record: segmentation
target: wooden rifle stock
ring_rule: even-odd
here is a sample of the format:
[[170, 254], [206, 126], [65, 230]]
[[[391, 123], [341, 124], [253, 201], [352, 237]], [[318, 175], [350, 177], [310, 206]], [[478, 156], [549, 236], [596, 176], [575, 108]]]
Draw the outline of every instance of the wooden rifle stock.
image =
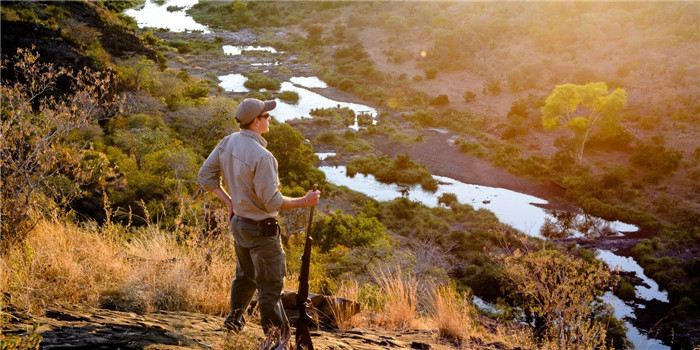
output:
[[[311, 319], [306, 310], [306, 303], [309, 293], [309, 281], [311, 246], [312, 242], [311, 231], [315, 206], [312, 206], [310, 210], [309, 222], [307, 230], [307, 234], [304, 249], [299, 277], [299, 283], [298, 292], [296, 296], [296, 306], [299, 312], [299, 317], [296, 323], [296, 332], [295, 337], [297, 350], [305, 349], [310, 350], [314, 350], [309, 331], [309, 326]], [[318, 188], [318, 185], [314, 184], [313, 189], [315, 192]]]

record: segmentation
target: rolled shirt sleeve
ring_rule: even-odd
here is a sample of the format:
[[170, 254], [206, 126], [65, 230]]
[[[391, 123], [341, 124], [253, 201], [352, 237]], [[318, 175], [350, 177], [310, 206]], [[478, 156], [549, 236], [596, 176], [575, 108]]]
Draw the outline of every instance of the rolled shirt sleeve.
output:
[[221, 180], [222, 172], [219, 160], [220, 143], [214, 149], [199, 169], [198, 176], [198, 180], [200, 184], [205, 190], [210, 191], [221, 187]]
[[272, 154], [268, 153], [268, 156], [262, 157], [257, 165], [254, 177], [255, 189], [256, 195], [267, 212], [278, 212], [282, 205], [283, 199], [281, 192], [279, 191], [278, 164], [276, 160]]

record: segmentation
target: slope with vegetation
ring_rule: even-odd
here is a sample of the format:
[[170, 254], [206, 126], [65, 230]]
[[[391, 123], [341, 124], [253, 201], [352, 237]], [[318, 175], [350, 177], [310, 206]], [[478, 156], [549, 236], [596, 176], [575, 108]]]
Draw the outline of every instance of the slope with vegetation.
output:
[[[28, 145], [20, 138], [3, 140], [3, 226], [12, 199], [26, 198], [15, 204], [20, 224], [3, 227], [3, 304], [38, 315], [47, 311], [46, 300], [131, 311], [184, 310], [220, 315], [226, 312], [226, 295], [234, 264], [224, 211], [215, 197], [199, 190], [195, 177], [199, 165], [221, 137], [238, 129], [230, 117], [241, 97], [217, 95], [210, 80], [192, 75], [185, 69], [168, 69], [160, 56], [137, 50], [134, 57], [118, 57], [97, 40], [85, 45], [73, 40], [63, 49], [95, 56], [99, 65], [77, 65], [114, 72], [93, 85], [64, 73], [72, 84], [56, 84], [53, 74], [38, 75], [49, 82], [33, 96], [20, 92], [31, 91], [32, 69], [44, 74], [52, 67], [25, 63], [37, 57], [33, 50], [12, 52], [3, 71], [2, 97], [3, 135], [23, 124], [46, 142]], [[322, 173], [312, 165], [317, 160], [301, 133], [287, 124], [274, 125], [265, 137], [279, 160], [283, 194], [298, 195], [318, 181], [329, 207], [324, 209], [312, 234], [319, 238], [314, 253], [312, 291], [345, 296], [361, 302], [366, 311], [337, 327], [378, 327], [400, 331], [432, 329], [436, 343], [449, 348], [490, 344], [499, 348], [626, 346], [621, 325], [598, 300], [603, 290], [616, 282], [589, 251], [533, 240], [498, 224], [493, 214], [457, 203], [449, 195], [442, 198], [443, 207], [428, 208], [403, 198], [381, 204], [354, 192], [324, 183]], [[358, 40], [366, 32], [380, 27], [392, 36], [407, 35], [421, 26], [402, 27], [401, 11], [415, 11], [439, 29], [450, 29], [452, 21], [437, 14], [442, 6], [472, 6], [473, 14], [509, 15], [502, 5], [409, 3], [405, 9], [394, 3], [322, 3], [280, 4], [236, 1], [231, 3], [201, 3], [190, 10], [198, 20], [221, 26], [254, 27], [275, 47], [294, 51], [310, 63], [327, 82], [390, 110], [405, 111], [411, 125], [448, 127], [472, 139], [484, 158], [535, 178], [551, 176], [589, 209], [608, 210], [607, 216], [625, 216], [668, 232], [662, 240], [634, 248], [646, 266], [665, 266], [657, 275], [674, 274], [665, 284], [673, 287], [673, 320], [693, 319], [693, 269], [684, 269], [681, 262], [658, 257], [673, 246], [689, 240], [697, 233], [663, 223], [666, 216], [644, 208], [621, 206], [613, 193], [595, 190], [598, 175], [584, 165], [593, 158], [584, 152], [582, 166], [571, 162], [573, 148], [562, 141], [562, 151], [551, 155], [520, 145], [527, 136], [499, 139], [500, 124], [492, 116], [440, 106], [418, 86], [427, 80], [399, 78], [375, 68], [375, 52]], [[27, 8], [3, 4], [3, 27], [18, 19], [48, 28], [53, 25], [44, 15], [64, 6], [40, 3]], [[502, 323], [496, 325], [479, 317], [468, 297], [468, 288], [480, 295], [505, 298], [513, 308], [501, 313]], [[222, 43], [202, 41], [165, 42], [155, 33], [146, 31], [141, 39], [162, 50], [210, 50]], [[316, 140], [339, 144], [352, 153], [372, 148], [361, 134], [318, 134]], [[294, 235], [284, 241], [289, 263], [286, 287], [294, 290], [303, 241]], [[437, 58], [461, 52], [426, 55], [426, 77], [438, 78], [447, 71]], [[85, 5], [109, 20], [123, 20], [104, 4], [68, 3], [66, 10]], [[102, 102], [109, 98], [120, 108], [104, 108], [83, 119], [87, 104], [73, 105], [73, 101]], [[289, 212], [283, 220], [288, 232], [305, 219], [301, 212]], [[277, 25], [294, 28], [286, 41], [265, 33]], [[641, 147], [650, 152], [674, 152], [658, 141]], [[33, 186], [6, 186], [6, 179], [32, 178]], [[498, 22], [493, 34], [502, 40], [510, 22]], [[22, 158], [41, 169], [5, 166]], [[438, 41], [449, 39], [450, 33], [437, 31], [424, 38]], [[62, 130], [60, 118], [82, 120]], [[392, 8], [399, 17], [383, 19], [384, 7]], [[498, 79], [490, 79], [487, 92], [496, 95]], [[79, 17], [78, 26], [105, 28]], [[519, 102], [530, 114], [538, 102]], [[485, 43], [483, 54], [477, 60], [498, 49]], [[113, 89], [96, 95], [95, 88], [109, 84]], [[625, 178], [614, 180], [622, 191], [629, 185]], [[564, 283], [546, 278], [558, 275], [571, 277]], [[381, 125], [366, 132], [395, 132]], [[224, 13], [237, 21], [214, 22]], [[77, 22], [55, 23], [54, 32]], [[394, 161], [398, 167], [412, 163], [407, 158]], [[641, 186], [632, 198], [646, 198]], [[655, 161], [641, 154], [635, 162]], [[541, 294], [553, 286], [557, 294]], [[516, 326], [520, 320], [534, 327]], [[38, 63], [50, 57], [40, 53]], [[334, 25], [321, 26], [335, 17]], [[501, 253], [520, 252], [508, 258]], [[670, 207], [667, 215], [679, 215]]]

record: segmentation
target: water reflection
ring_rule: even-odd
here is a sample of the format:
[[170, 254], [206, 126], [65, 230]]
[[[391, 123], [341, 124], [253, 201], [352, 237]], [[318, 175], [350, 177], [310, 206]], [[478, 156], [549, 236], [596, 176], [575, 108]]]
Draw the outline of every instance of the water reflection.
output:
[[241, 55], [245, 51], [261, 51], [273, 53], [278, 53], [275, 48], [271, 47], [251, 46], [243, 46], [223, 45], [222, 48], [224, 53], [228, 55]]
[[602, 299], [613, 307], [615, 317], [625, 322], [628, 329], [627, 334], [627, 338], [634, 344], [637, 349], [660, 350], [666, 350], [671, 348], [666, 346], [659, 340], [651, 338], [646, 334], [643, 333], [638, 329], [629, 324], [628, 322], [636, 317], [632, 306], [628, 305], [610, 292], [606, 292]]
[[596, 238], [614, 236], [619, 236], [623, 232], [633, 232], [637, 230], [635, 226], [622, 223], [617, 221], [612, 222], [584, 213], [583, 214], [566, 211], [550, 210], [546, 210], [548, 216], [540, 229], [540, 236], [550, 239], [574, 237]]
[[296, 85], [306, 88], [326, 88], [329, 86], [325, 82], [316, 77], [290, 77], [290, 82]]
[[612, 267], [618, 266], [623, 272], [632, 272], [643, 281], [645, 285], [639, 285], [635, 286], [635, 293], [637, 297], [649, 301], [656, 299], [662, 302], [669, 302], [668, 293], [660, 290], [658, 284], [652, 279], [645, 275], [643, 268], [633, 259], [630, 257], [619, 256], [609, 251], [597, 249], [597, 257]]
[[[185, 11], [197, 3], [197, 0], [169, 0], [160, 5], [151, 0], [146, 0], [144, 4], [131, 9], [124, 10], [124, 14], [134, 18], [140, 28], [148, 27], [153, 28], [164, 28], [173, 32], [200, 31], [207, 33], [211, 32], [207, 27], [196, 22]], [[177, 11], [168, 11], [168, 7], [177, 8]]]
[[[368, 106], [354, 103], [336, 101], [304, 88], [299, 87], [291, 82], [283, 82], [281, 85], [281, 91], [295, 91], [299, 96], [299, 101], [295, 104], [290, 104], [277, 99], [277, 106], [273, 114], [277, 119], [281, 122], [297, 118], [311, 118], [310, 113], [312, 109], [330, 108], [341, 107], [346, 107], [352, 110], [357, 114], [364, 113], [370, 114], [374, 118], [377, 114], [376, 109]], [[357, 122], [350, 127], [357, 129]]]
[[251, 91], [243, 85], [247, 81], [247, 77], [241, 74], [228, 74], [230, 75], [218, 76], [221, 81], [219, 84], [223, 89], [227, 91], [244, 93]]
[[[617, 222], [611, 222], [602, 219], [575, 213], [563, 213], [544, 209], [536, 205], [548, 204], [547, 201], [537, 197], [505, 189], [467, 184], [447, 177], [433, 176], [438, 182], [438, 188], [435, 192], [423, 191], [419, 185], [413, 186], [400, 186], [393, 184], [382, 184], [371, 175], [364, 176], [359, 174], [352, 178], [346, 176], [345, 166], [323, 166], [319, 168], [326, 174], [328, 181], [337, 185], [346, 186], [381, 201], [387, 201], [402, 196], [430, 207], [438, 207], [438, 197], [445, 193], [452, 193], [456, 195], [459, 202], [472, 205], [476, 209], [486, 209], [494, 213], [499, 220], [529, 235], [539, 236], [546, 224], [550, 227], [563, 227], [570, 226], [574, 223], [588, 223], [578, 228], [594, 232], [609, 230], [613, 233], [631, 231], [637, 231], [635, 226]], [[564, 223], [558, 224], [558, 217], [564, 219]], [[571, 232], [577, 231], [570, 229]]]

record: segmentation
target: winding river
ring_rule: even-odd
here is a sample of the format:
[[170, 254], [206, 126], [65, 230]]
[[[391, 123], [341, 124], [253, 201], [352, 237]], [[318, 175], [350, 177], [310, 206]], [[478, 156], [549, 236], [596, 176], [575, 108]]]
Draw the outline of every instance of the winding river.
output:
[[[434, 175], [439, 184], [436, 192], [423, 191], [419, 186], [407, 187], [379, 183], [372, 175], [364, 176], [359, 174], [352, 178], [346, 177], [345, 166], [320, 166], [329, 182], [356, 190], [380, 201], [391, 200], [402, 195], [431, 207], [438, 206], [437, 198], [444, 193], [454, 193], [460, 202], [472, 205], [476, 209], [491, 210], [500, 220], [529, 235], [541, 237], [542, 228], [557, 221], [557, 213], [541, 208], [547, 201], [537, 197], [505, 189], [463, 183], [454, 179]], [[323, 96], [319, 90], [327, 88], [326, 84], [316, 77], [295, 77], [282, 83], [281, 91], [293, 91], [299, 94], [299, 103], [291, 104], [279, 100], [273, 115], [281, 122], [296, 118], [309, 118], [313, 108], [348, 107], [358, 113], [368, 113], [376, 118], [377, 110], [365, 105], [333, 100]], [[174, 32], [197, 31], [206, 33], [211, 30], [195, 21], [184, 12], [196, 2], [192, 0], [169, 0], [162, 4], [147, 0], [146, 2], [123, 12], [135, 19], [140, 27], [165, 28]], [[642, 268], [633, 259], [615, 254], [610, 251], [598, 250], [597, 257], [612, 266], [618, 266], [623, 271], [632, 272], [644, 281], [644, 285], [634, 288], [639, 299], [668, 302], [667, 292], [659, 290], [657, 283], [645, 275]], [[574, 219], [589, 222], [584, 230], [619, 235], [638, 230], [635, 226], [617, 221], [610, 222], [584, 214], [572, 213]], [[628, 337], [639, 349], [670, 349], [658, 340], [650, 337], [642, 330], [637, 329], [627, 322]], [[625, 322], [634, 319], [634, 308], [643, 308], [643, 304], [625, 302], [610, 293], [606, 293], [604, 300], [613, 306], [617, 317]], [[228, 91], [242, 93], [250, 92], [242, 85], [247, 79], [239, 72], [234, 71], [219, 77], [221, 87]], [[246, 51], [263, 51], [278, 53], [274, 48], [248, 45], [235, 46], [226, 44], [223, 49], [226, 55], [239, 55]], [[250, 64], [264, 69], [276, 64], [273, 62], [258, 62]], [[489, 308], [489, 304], [476, 297], [475, 301], [481, 308]], [[573, 235], [584, 235], [590, 233], [575, 229]], [[318, 154], [321, 159], [333, 154]], [[359, 129], [357, 123], [350, 128]]]

